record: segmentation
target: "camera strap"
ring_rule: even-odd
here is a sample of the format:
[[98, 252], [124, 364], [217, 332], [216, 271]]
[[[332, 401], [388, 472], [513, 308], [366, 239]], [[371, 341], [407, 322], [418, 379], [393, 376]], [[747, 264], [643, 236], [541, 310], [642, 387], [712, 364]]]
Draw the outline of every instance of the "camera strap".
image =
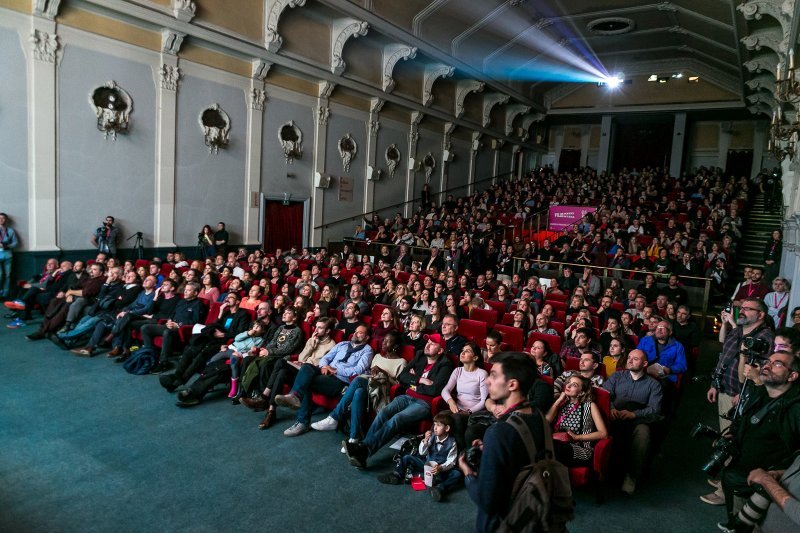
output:
[[761, 423], [766, 415], [771, 411], [773, 407], [781, 398], [780, 397], [773, 399], [753, 415], [751, 416], [750, 421], [751, 425], [757, 425]]

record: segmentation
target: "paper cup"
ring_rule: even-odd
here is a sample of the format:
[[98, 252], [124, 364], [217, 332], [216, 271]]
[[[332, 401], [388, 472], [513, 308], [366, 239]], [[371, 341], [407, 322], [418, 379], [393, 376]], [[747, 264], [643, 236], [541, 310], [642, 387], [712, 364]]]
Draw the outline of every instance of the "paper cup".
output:
[[425, 463], [424, 468], [424, 482], [427, 487], [433, 487], [433, 474], [432, 470], [436, 463], [430, 461]]

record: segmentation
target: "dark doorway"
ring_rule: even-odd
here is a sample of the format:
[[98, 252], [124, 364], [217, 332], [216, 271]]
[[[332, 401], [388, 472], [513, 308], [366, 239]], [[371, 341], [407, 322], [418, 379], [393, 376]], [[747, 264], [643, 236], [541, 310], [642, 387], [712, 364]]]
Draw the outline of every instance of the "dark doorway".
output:
[[742, 176], [751, 177], [753, 158], [753, 149], [743, 149], [741, 150], [728, 150], [726, 162], [725, 175], [730, 176], [740, 177]]
[[562, 149], [560, 153], [558, 169], [559, 172], [571, 172], [580, 167], [580, 161], [581, 151], [573, 149]]
[[292, 246], [302, 247], [303, 243], [304, 203], [295, 201], [285, 204], [281, 201], [271, 200], [266, 200], [264, 210], [264, 221], [263, 244], [265, 252], [273, 253], [277, 247], [287, 252]]
[[623, 167], [629, 170], [635, 168], [640, 170], [644, 167], [657, 167], [664, 168], [669, 165], [670, 161], [673, 127], [671, 121], [649, 120], [645, 122], [620, 122], [615, 125], [613, 156], [613, 170], [618, 173]]

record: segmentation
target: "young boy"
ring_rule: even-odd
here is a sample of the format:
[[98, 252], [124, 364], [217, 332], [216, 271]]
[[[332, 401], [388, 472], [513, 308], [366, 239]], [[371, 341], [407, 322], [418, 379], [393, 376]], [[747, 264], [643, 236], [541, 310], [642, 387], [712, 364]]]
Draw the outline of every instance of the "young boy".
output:
[[425, 457], [424, 461], [417, 455], [404, 455], [397, 463], [395, 471], [378, 476], [378, 482], [397, 485], [413, 475], [423, 473], [425, 463], [430, 462], [434, 463], [433, 470], [433, 484], [429, 491], [434, 501], [441, 501], [444, 495], [457, 485], [463, 477], [456, 465], [458, 452], [454, 437], [450, 435], [453, 419], [449, 412], [443, 412], [436, 415], [433, 420], [433, 431], [427, 431], [419, 445], [419, 455]]

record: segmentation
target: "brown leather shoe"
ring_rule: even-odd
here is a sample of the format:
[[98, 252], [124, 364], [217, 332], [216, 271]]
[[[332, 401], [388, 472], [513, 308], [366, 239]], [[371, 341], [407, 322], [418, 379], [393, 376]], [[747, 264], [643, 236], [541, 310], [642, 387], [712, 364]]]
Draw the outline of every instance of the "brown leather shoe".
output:
[[109, 358], [114, 358], [119, 356], [122, 352], [122, 349], [119, 347], [115, 347], [105, 355]]
[[239, 402], [243, 405], [255, 411], [264, 411], [268, 406], [268, 400], [262, 396], [257, 397], [259, 398], [244, 397], [240, 398]]
[[261, 422], [258, 426], [259, 430], [264, 430], [269, 428], [275, 423], [276, 417], [276, 410], [268, 410], [265, 416]]

